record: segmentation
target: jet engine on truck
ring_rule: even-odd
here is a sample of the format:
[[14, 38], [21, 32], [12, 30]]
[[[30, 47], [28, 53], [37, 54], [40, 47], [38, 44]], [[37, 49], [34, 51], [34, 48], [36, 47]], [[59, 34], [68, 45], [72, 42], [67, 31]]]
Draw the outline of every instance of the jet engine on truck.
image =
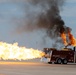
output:
[[54, 48], [44, 48], [43, 51], [45, 54], [41, 60], [44, 61], [45, 58], [47, 62], [50, 63], [63, 64], [72, 63], [76, 63], [76, 55], [75, 46], [73, 49], [69, 48], [64, 48], [60, 50], [58, 50]]

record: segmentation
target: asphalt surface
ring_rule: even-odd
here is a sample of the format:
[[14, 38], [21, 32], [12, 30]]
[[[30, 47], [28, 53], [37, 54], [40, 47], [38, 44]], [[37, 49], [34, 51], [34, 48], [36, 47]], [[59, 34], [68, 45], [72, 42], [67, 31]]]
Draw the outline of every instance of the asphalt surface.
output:
[[56, 64], [49, 64], [41, 62], [29, 61], [25, 61], [27, 62], [23, 61], [19, 62], [21, 61], [0, 61], [0, 75], [76, 75], [76, 64], [70, 64], [64, 65], [60, 64], [62, 65]]

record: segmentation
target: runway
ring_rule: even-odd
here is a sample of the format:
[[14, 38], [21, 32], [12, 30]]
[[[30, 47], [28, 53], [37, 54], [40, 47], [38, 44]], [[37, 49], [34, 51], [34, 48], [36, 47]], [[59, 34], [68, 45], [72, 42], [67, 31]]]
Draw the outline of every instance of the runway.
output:
[[76, 64], [69, 64], [65, 65], [53, 64], [49, 64], [41, 62], [36, 62], [32, 61], [30, 62], [26, 61], [25, 63], [25, 61], [21, 62], [17, 61], [0, 61], [0, 75], [76, 75]]

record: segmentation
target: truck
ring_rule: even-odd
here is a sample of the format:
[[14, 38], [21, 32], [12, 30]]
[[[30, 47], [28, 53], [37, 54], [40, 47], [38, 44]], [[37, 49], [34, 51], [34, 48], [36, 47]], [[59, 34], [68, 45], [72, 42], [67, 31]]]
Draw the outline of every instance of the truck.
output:
[[70, 48], [65, 48], [58, 50], [55, 48], [44, 48], [43, 51], [45, 54], [42, 58], [41, 60], [43, 61], [45, 58], [50, 65], [50, 63], [61, 64], [74, 63], [76, 63], [76, 50], [75, 49], [76, 47], [72, 48], [74, 49]]

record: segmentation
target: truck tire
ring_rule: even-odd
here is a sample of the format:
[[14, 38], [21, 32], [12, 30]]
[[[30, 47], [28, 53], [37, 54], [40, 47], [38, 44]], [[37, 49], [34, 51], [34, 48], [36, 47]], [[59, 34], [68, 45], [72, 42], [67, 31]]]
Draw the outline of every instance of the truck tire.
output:
[[62, 62], [63, 64], [67, 64], [68, 63], [67, 59], [63, 59]]
[[56, 62], [57, 64], [61, 64], [62, 63], [62, 59], [61, 58], [57, 58]]

